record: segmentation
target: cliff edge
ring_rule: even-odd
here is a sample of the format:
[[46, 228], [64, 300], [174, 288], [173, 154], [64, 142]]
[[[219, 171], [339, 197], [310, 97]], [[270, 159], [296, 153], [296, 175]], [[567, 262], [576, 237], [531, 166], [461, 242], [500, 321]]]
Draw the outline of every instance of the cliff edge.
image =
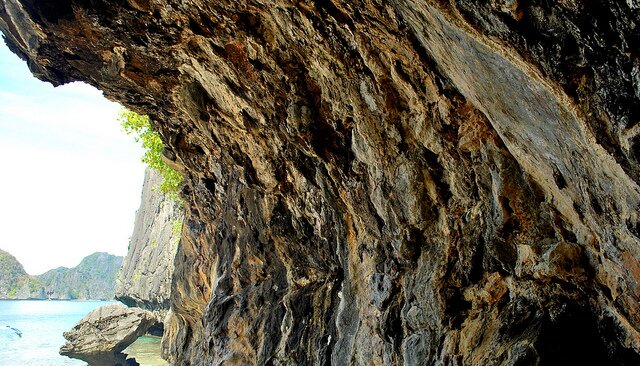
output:
[[162, 319], [164, 314], [170, 307], [170, 298], [171, 282], [174, 265], [174, 259], [182, 230], [183, 216], [183, 209], [180, 204], [161, 192], [158, 188], [163, 179], [160, 173], [151, 168], [146, 168], [140, 207], [137, 211], [129, 248], [118, 276], [116, 287], [116, 299], [131, 307], [137, 307], [152, 311], [160, 311], [158, 316]]

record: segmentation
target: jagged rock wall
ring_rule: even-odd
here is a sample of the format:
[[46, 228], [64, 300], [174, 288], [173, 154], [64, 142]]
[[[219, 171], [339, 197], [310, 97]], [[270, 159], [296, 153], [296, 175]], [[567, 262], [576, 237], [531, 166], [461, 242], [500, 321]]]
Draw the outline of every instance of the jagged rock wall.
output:
[[640, 108], [639, 4], [635, 1], [414, 1], [184, 1], [156, 0], [46, 2], [1, 0], [0, 26], [13, 50], [27, 59], [35, 75], [56, 84], [84, 79], [136, 111], [150, 114], [168, 147], [166, 155], [185, 173], [186, 225], [176, 259], [171, 299], [173, 313], [165, 339], [166, 356], [175, 364], [337, 364], [466, 364], [640, 364], [640, 248], [637, 134]]
[[130, 240], [130, 245], [119, 274], [116, 286], [116, 299], [128, 305], [157, 312], [161, 322], [166, 312], [170, 307], [170, 294], [175, 255], [180, 238], [184, 216], [181, 204], [160, 191], [159, 186], [163, 180], [162, 175], [154, 169], [146, 168], [140, 207], [136, 214], [133, 233]]

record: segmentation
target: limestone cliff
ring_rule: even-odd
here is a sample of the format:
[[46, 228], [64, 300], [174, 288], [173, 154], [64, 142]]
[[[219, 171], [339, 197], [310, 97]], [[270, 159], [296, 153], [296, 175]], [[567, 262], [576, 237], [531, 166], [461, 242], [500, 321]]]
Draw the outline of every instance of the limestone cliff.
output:
[[50, 270], [40, 275], [34, 276], [28, 275], [21, 264], [9, 253], [0, 250], [0, 299], [54, 299], [73, 300], [77, 299], [84, 300], [112, 300], [114, 295], [116, 276], [124, 258], [106, 253], [96, 252], [86, 257], [76, 266], [72, 268], [61, 267]]
[[61, 267], [53, 269], [35, 277], [41, 283], [49, 297], [53, 299], [75, 299], [88, 300], [93, 299], [112, 300], [114, 297], [116, 282], [116, 276], [123, 262], [123, 257], [103, 252], [96, 252], [86, 257], [76, 266], [71, 268]]
[[183, 211], [179, 204], [169, 198], [158, 189], [163, 179], [160, 173], [150, 167], [146, 169], [140, 207], [136, 214], [133, 233], [131, 238], [128, 252], [119, 274], [116, 289], [116, 298], [129, 306], [133, 306], [162, 313], [169, 308], [171, 280], [173, 271], [175, 254], [179, 242], [183, 219]]
[[640, 4], [637, 0], [561, 1], [394, 0], [389, 2], [350, 0], [277, 1], [72, 0], [68, 1], [0, 0], [0, 26], [12, 50], [26, 59], [35, 76], [56, 84], [83, 79], [137, 112], [149, 114], [167, 146], [166, 155], [185, 175], [186, 222], [176, 257], [171, 303], [174, 312], [165, 338], [166, 356], [177, 365], [209, 365], [280, 364], [295, 365], [401, 364], [418, 365], [640, 364], [640, 192], [639, 183], [640, 81]]
[[41, 284], [34, 278], [26, 273], [21, 263], [12, 255], [6, 251], [0, 250], [0, 299], [18, 299], [43, 298], [46, 296]]

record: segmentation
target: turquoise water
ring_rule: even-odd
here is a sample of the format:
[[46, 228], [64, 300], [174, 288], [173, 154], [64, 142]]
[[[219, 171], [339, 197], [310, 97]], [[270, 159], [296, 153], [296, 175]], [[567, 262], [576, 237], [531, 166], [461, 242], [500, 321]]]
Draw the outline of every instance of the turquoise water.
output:
[[[85, 362], [59, 355], [59, 349], [66, 342], [62, 334], [71, 328], [88, 313], [95, 308], [112, 303], [103, 301], [38, 301], [20, 300], [14, 301], [0, 300], [0, 366], [85, 366]], [[141, 337], [124, 351], [131, 357], [135, 357], [141, 366], [159, 366], [168, 364], [160, 358], [160, 338], [154, 337]], [[17, 329], [22, 333], [21, 337], [6, 325]]]
[[127, 354], [128, 356], [134, 358], [142, 366], [165, 366], [169, 364], [166, 361], [160, 357], [161, 343], [161, 338], [150, 336], [143, 336], [138, 339], [126, 349], [123, 352]]
[[[14, 301], [0, 300], [0, 365], [13, 366], [23, 365], [46, 366], [81, 366], [87, 363], [69, 358], [58, 354], [59, 349], [65, 342], [62, 333], [70, 329], [90, 311], [109, 302], [91, 301]], [[5, 326], [7, 325], [19, 329], [22, 333], [22, 338]]]

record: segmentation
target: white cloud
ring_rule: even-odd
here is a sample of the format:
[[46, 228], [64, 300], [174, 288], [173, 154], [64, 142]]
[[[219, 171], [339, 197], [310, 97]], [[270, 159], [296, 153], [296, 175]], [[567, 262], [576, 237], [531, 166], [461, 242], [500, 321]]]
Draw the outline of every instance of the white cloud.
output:
[[133, 162], [126, 164], [92, 156], [81, 156], [64, 152], [26, 148], [14, 145], [0, 146], [0, 156], [14, 158], [4, 160], [2, 168], [3, 176], [0, 182], [0, 222], [3, 227], [0, 243], [0, 247], [17, 256], [29, 273], [36, 274], [61, 265], [70, 267], [78, 263], [83, 257], [96, 251], [106, 251], [120, 255], [126, 254], [128, 239], [131, 234], [135, 211], [139, 205], [141, 176], [140, 164]]
[[142, 153], [131, 137], [125, 136], [116, 120], [118, 105], [103, 98], [100, 92], [87, 85], [75, 83], [56, 88], [36, 80], [26, 71], [26, 66], [0, 46], [0, 153], [0, 248], [16, 256], [30, 274], [37, 274], [59, 266], [73, 267], [84, 257], [96, 251], [104, 251], [120, 255], [125, 255], [133, 226], [135, 211], [139, 205], [144, 168], [139, 159]]

